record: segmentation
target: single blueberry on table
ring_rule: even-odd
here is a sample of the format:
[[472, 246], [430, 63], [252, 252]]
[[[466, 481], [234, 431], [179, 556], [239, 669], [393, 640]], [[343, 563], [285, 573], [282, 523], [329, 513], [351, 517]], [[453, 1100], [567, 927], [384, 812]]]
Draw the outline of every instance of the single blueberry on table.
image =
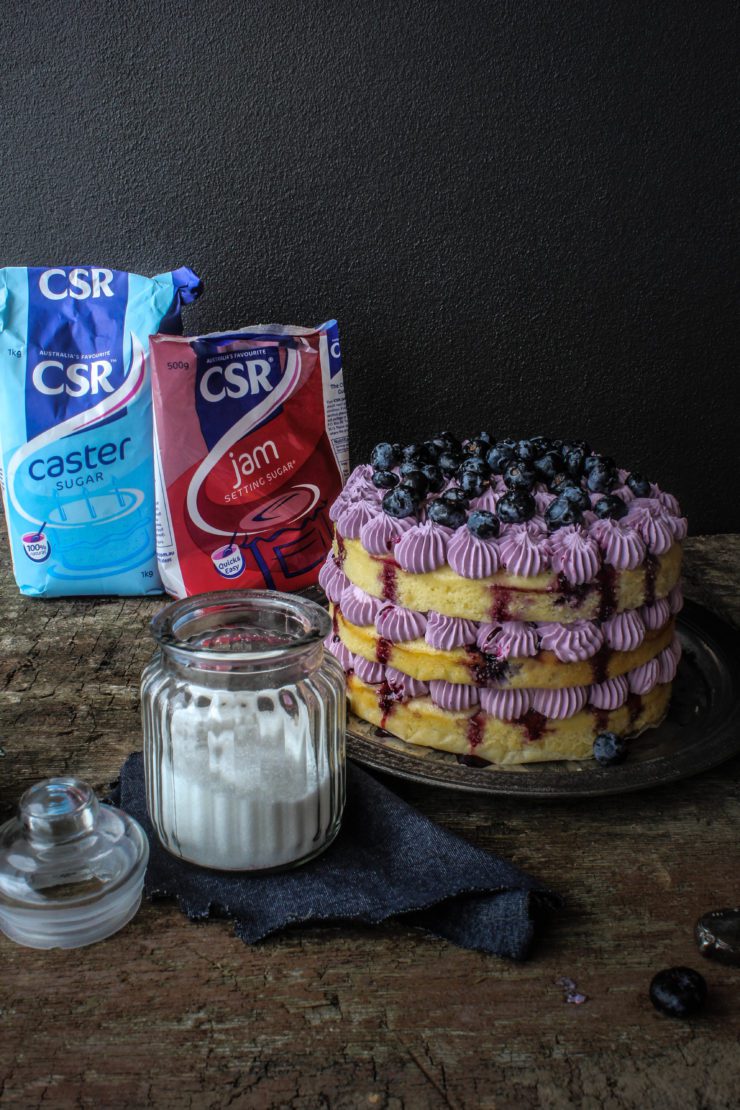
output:
[[372, 476], [372, 482], [377, 488], [386, 489], [391, 489], [396, 487], [399, 483], [399, 476], [395, 474], [392, 470], [376, 469]]
[[435, 523], [454, 529], [461, 527], [465, 523], [466, 517], [465, 509], [440, 499], [435, 499], [427, 503], [426, 507], [427, 517]]
[[597, 762], [604, 766], [610, 766], [618, 764], [624, 761], [627, 755], [627, 743], [623, 738], [612, 732], [603, 732], [596, 737], [593, 746], [593, 755]]
[[601, 519], [613, 519], [618, 520], [623, 518], [628, 513], [628, 507], [624, 501], [619, 497], [615, 495], [607, 495], [596, 502], [593, 508], [595, 515]]
[[649, 497], [651, 493], [650, 482], [641, 475], [637, 473], [631, 473], [628, 477], [626, 483], [629, 489], [634, 493], [635, 497]]
[[699, 949], [702, 955], [727, 964], [740, 965], [740, 906], [707, 912], [700, 917], [696, 924], [695, 935]]
[[524, 490], [512, 490], [499, 499], [496, 507], [499, 520], [505, 523], [523, 523], [535, 516], [536, 509], [535, 501], [531, 494]]
[[659, 972], [652, 979], [649, 990], [650, 999], [654, 1007], [665, 1015], [678, 1018], [686, 1018], [700, 1011], [704, 1006], [707, 995], [707, 985], [702, 975], [691, 968], [683, 967], [673, 967]]
[[[582, 511], [577, 504], [567, 499], [564, 495], [560, 495], [549, 505], [545, 513], [545, 520], [549, 530], [554, 531], [563, 526], [581, 524], [583, 520]], [[500, 516], [500, 503], [498, 507]]]
[[484, 539], [494, 538], [499, 535], [500, 529], [500, 521], [496, 515], [486, 510], [473, 510], [467, 520], [467, 525], [470, 531], [479, 538]]
[[388, 470], [392, 469], [401, 459], [401, 455], [397, 445], [385, 442], [383, 442], [374, 446], [371, 452], [370, 459], [371, 465], [377, 469]]
[[415, 515], [418, 505], [418, 501], [408, 490], [398, 487], [385, 494], [382, 500], [382, 507], [386, 514], [396, 518], [402, 518]]

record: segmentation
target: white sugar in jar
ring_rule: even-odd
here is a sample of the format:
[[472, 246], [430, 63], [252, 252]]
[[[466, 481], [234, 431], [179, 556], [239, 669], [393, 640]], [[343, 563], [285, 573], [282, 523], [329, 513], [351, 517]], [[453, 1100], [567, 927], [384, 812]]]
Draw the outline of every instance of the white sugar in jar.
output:
[[344, 800], [344, 755], [345, 699], [343, 670], [322, 647], [330, 622], [325, 610], [303, 598], [266, 591], [234, 591], [189, 598], [166, 607], [151, 624], [159, 649], [142, 677], [142, 705], [147, 802], [152, 823], [164, 848], [184, 859], [213, 869], [259, 871], [293, 866], [308, 860], [327, 847], [338, 831]]

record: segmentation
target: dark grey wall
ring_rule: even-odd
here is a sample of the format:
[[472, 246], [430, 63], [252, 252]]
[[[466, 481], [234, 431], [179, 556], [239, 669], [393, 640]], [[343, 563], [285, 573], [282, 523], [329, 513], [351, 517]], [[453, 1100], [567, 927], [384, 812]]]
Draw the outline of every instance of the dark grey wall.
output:
[[0, 258], [4, 264], [95, 262], [149, 273], [188, 263], [204, 277], [208, 293], [188, 318], [188, 331], [208, 330], [267, 320], [310, 324], [334, 314], [341, 323], [355, 461], [379, 438], [415, 439], [437, 428], [582, 436], [680, 495], [695, 531], [740, 529], [735, 255], [730, 204], [736, 183], [732, 132], [735, 0], [578, 2], [574, 0], [415, 0], [138, 2], [4, 0], [0, 14], [3, 48]]

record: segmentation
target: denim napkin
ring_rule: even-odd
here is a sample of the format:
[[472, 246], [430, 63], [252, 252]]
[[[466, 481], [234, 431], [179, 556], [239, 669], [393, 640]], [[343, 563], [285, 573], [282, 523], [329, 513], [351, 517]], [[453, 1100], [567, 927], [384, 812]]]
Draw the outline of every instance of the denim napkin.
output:
[[507, 861], [478, 848], [428, 819], [355, 764], [347, 764], [347, 800], [341, 830], [333, 844], [319, 857], [295, 870], [266, 875], [213, 871], [179, 860], [160, 845], [146, 811], [142, 753], [131, 754], [122, 768], [119, 783], [111, 800], [139, 821], [149, 837], [151, 851], [144, 889], [149, 898], [175, 897], [182, 911], [195, 921], [212, 915], [233, 918], [236, 935], [251, 944], [291, 924], [345, 921], [373, 924], [396, 917], [465, 948], [521, 960], [529, 954], [540, 910], [561, 905], [558, 896]]

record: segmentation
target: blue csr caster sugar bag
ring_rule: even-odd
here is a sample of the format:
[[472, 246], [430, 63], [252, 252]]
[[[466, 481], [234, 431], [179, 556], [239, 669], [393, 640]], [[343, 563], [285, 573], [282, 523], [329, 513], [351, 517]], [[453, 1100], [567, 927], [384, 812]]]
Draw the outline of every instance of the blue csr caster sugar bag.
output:
[[180, 308], [200, 294], [200, 280], [187, 267], [151, 278], [105, 268], [81, 267], [16, 267], [0, 269], [0, 450], [3, 496], [15, 576], [21, 592], [31, 596], [98, 594], [129, 595], [161, 592], [156, 553], [152, 426], [148, 336], [157, 332], [181, 333]]

